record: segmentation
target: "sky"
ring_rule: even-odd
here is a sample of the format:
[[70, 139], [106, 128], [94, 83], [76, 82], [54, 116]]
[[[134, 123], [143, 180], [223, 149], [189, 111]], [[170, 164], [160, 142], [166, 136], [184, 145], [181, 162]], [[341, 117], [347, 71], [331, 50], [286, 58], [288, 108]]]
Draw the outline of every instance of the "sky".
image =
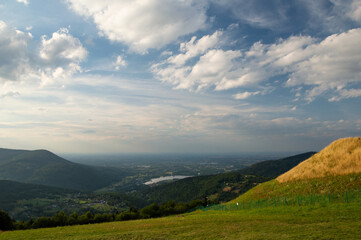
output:
[[2, 0], [0, 4], [0, 147], [20, 149], [46, 149], [59, 153], [229, 153], [255, 152], [293, 152], [318, 151], [337, 138], [361, 135], [361, 0], [180, 0], [48, 0]]

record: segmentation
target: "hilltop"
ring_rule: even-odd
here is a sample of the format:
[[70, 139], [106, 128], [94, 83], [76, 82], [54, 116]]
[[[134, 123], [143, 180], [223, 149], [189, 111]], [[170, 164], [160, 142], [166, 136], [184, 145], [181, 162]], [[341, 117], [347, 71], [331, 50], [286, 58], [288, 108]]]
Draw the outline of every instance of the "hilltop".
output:
[[275, 179], [261, 184], [252, 189], [231, 202], [245, 202], [260, 199], [266, 199], [280, 197], [286, 197], [290, 199], [300, 195], [323, 194], [335, 194], [339, 196], [343, 195], [348, 191], [361, 191], [361, 138], [350, 138], [340, 139], [335, 141], [321, 151]]
[[321, 151], [289, 171], [276, 178], [278, 182], [287, 182], [297, 180], [302, 180], [315, 178], [319, 178], [327, 176], [332, 176], [361, 173], [361, 138], [357, 137], [353, 138], [346, 138], [335, 141]]
[[115, 168], [97, 167], [84, 165], [71, 162], [56, 155], [46, 150], [36, 150], [32, 151], [24, 150], [0, 149], [0, 180], [9, 180], [27, 183], [39, 184], [56, 187], [80, 190], [95, 190], [103, 187], [120, 180], [126, 175], [126, 172], [120, 169]]

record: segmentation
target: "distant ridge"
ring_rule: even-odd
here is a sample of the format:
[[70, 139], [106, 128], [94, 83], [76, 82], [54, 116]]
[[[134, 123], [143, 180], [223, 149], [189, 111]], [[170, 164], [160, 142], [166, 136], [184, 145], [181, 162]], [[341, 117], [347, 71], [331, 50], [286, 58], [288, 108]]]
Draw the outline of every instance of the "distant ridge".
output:
[[36, 150], [32, 151], [24, 150], [15, 150], [0, 148], [0, 180], [9, 180], [27, 183], [39, 184], [56, 187], [79, 190], [95, 190], [106, 186], [114, 182], [121, 180], [127, 173], [121, 169], [89, 166], [75, 163], [62, 158], [47, 150]]
[[331, 176], [351, 174], [361, 173], [361, 137], [355, 137], [353, 138], [345, 138], [337, 140], [332, 143], [321, 151], [305, 161], [301, 163], [289, 171], [276, 178], [278, 182], [287, 182], [291, 181], [325, 177], [326, 176]]
[[299, 154], [284, 158], [276, 160], [269, 160], [256, 163], [250, 166], [240, 170], [239, 173], [247, 175], [255, 175], [274, 178], [286, 172], [294, 167], [298, 164], [306, 159], [307, 159], [314, 155], [317, 152], [307, 152], [305, 153]]

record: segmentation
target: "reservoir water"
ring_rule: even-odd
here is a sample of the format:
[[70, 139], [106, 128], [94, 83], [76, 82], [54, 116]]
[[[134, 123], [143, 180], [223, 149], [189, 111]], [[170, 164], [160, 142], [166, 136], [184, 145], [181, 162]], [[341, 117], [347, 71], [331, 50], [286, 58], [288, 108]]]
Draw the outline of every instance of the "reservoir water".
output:
[[162, 181], [173, 180], [177, 180], [187, 178], [192, 176], [175, 175], [173, 176], [167, 176], [156, 178], [151, 179], [151, 180], [144, 183], [146, 185], [150, 185], [161, 182]]

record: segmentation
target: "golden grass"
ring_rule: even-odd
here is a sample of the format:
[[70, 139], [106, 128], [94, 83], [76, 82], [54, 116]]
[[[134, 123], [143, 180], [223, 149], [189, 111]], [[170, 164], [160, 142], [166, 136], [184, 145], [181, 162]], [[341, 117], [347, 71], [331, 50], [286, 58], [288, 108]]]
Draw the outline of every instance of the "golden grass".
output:
[[298, 180], [317, 178], [328, 176], [344, 175], [346, 174], [361, 173], [361, 137], [354, 137], [352, 138], [346, 138], [337, 140], [332, 143], [321, 151], [310, 158], [301, 163], [297, 166], [275, 179], [280, 183]]

